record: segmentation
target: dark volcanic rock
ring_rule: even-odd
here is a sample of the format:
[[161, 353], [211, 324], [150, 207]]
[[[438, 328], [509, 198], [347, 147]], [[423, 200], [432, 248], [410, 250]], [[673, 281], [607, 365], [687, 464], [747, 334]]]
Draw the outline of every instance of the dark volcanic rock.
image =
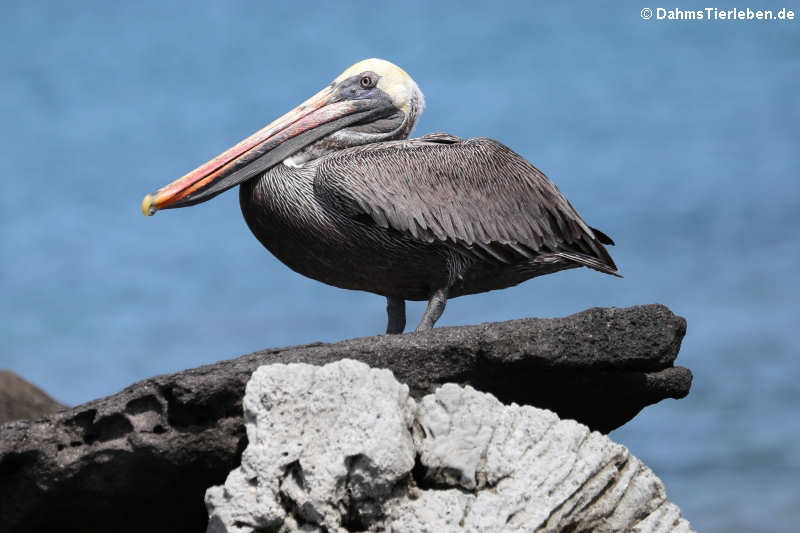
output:
[[202, 532], [207, 519], [203, 503], [205, 488], [223, 483], [227, 473], [237, 465], [246, 442], [241, 403], [245, 384], [256, 367], [272, 363], [304, 362], [321, 365], [347, 357], [378, 368], [389, 368], [418, 398], [445, 382], [463, 383], [494, 394], [502, 401], [541, 406], [605, 432], [624, 424], [645, 406], [667, 398], [680, 398], [688, 394], [692, 377], [688, 369], [673, 366], [686, 328], [685, 320], [659, 304], [622, 309], [597, 307], [562, 319], [529, 319], [467, 327], [441, 328], [423, 333], [355, 339], [333, 344], [320, 344], [262, 351], [233, 360], [137, 382], [120, 393], [36, 420], [12, 422], [0, 427], [0, 530], [5, 533], [49, 531], [55, 528], [62, 532], [139, 531]]
[[38, 387], [30, 383], [15, 373], [7, 370], [0, 370], [0, 424], [15, 420], [34, 418], [55, 412], [67, 407], [53, 399]]

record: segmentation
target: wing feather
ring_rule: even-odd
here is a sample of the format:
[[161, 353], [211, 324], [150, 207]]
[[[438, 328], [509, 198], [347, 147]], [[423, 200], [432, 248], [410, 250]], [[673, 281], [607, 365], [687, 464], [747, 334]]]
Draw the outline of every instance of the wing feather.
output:
[[552, 182], [539, 170], [523, 158], [497, 141], [484, 138], [461, 140], [447, 134], [434, 134], [420, 139], [377, 143], [339, 151], [318, 160], [314, 185], [315, 193], [321, 202], [351, 217], [367, 215], [379, 226], [392, 229], [426, 242], [439, 241], [448, 243], [485, 260], [489, 257], [505, 263], [534, 259], [540, 255], [558, 256], [609, 273], [617, 273], [616, 266], [602, 244], [612, 242], [606, 235], [589, 227]]

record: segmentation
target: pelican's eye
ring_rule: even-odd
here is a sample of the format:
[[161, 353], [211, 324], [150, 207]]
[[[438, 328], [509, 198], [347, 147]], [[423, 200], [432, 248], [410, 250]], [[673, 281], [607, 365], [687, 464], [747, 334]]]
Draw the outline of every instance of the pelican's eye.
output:
[[376, 82], [374, 77], [369, 74], [365, 74], [361, 77], [359, 82], [361, 87], [365, 89], [369, 89], [374, 87]]

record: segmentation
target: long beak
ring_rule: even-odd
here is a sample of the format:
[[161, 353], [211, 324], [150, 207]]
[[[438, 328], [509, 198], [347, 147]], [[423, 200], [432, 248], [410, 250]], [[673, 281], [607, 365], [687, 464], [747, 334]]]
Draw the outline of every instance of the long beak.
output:
[[224, 152], [173, 182], [144, 197], [141, 208], [145, 216], [153, 215], [157, 210], [192, 205], [202, 202], [270, 168], [304, 147], [329, 134], [347, 125], [367, 119], [376, 109], [365, 100], [337, 100], [333, 86], [328, 86], [299, 106]]

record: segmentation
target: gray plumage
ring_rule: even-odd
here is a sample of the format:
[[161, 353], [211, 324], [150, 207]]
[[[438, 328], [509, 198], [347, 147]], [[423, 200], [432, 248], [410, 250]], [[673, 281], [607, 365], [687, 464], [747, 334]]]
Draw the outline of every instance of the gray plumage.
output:
[[463, 140], [447, 134], [433, 134], [418, 139], [373, 143], [331, 152], [296, 168], [279, 165], [241, 186], [240, 201], [244, 217], [256, 237], [279, 259], [303, 275], [342, 288], [368, 291], [398, 300], [429, 300], [437, 290], [444, 292], [444, 299], [508, 287], [537, 276], [584, 265], [617, 276], [617, 268], [602, 242], [612, 243], [605, 235], [588, 226], [551, 181], [533, 165], [497, 141], [484, 138]]

